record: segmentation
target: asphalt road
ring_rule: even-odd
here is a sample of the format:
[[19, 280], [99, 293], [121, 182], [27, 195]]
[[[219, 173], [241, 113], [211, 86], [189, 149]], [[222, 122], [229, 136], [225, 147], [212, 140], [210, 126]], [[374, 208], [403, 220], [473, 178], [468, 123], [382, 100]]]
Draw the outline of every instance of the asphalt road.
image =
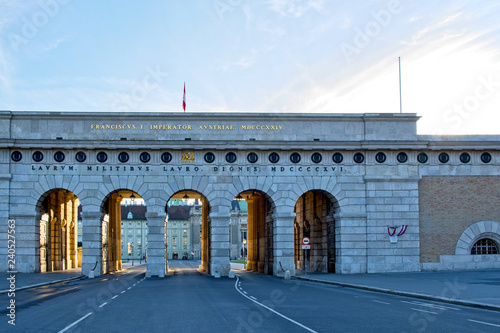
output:
[[170, 263], [171, 267], [177, 265], [176, 273], [163, 279], [154, 278], [144, 279], [144, 266], [136, 267], [125, 274], [110, 275], [99, 279], [87, 279], [16, 292], [16, 326], [9, 325], [7, 316], [8, 294], [0, 295], [1, 313], [0, 332], [274, 332], [500, 332], [500, 316], [498, 312], [452, 305], [296, 280], [287, 281], [273, 277], [239, 271], [236, 279], [222, 278], [216, 279], [189, 269], [189, 263]]

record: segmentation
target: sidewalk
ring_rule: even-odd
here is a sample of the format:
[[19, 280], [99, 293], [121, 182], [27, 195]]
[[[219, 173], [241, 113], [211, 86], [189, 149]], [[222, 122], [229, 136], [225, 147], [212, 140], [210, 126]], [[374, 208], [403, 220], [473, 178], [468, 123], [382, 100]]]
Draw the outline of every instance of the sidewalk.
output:
[[[81, 268], [60, 271], [41, 273], [15, 273], [15, 287], [16, 291], [47, 285], [79, 279], [84, 277], [81, 272]], [[10, 282], [8, 279], [13, 274], [4, 273], [0, 273], [0, 295], [9, 292]], [[122, 270], [125, 271], [128, 269], [139, 266], [145, 266], [146, 264], [143, 260], [141, 264], [137, 259], [133, 266], [131, 262], [126, 262], [122, 263]]]
[[[15, 287], [16, 291], [44, 285], [59, 283], [60, 282], [78, 279], [82, 277], [81, 268], [61, 271], [42, 273], [15, 273]], [[8, 292], [10, 285], [10, 281], [6, 279], [10, 277], [14, 274], [4, 273], [0, 273], [0, 294]]]
[[490, 270], [456, 271], [422, 272], [396, 273], [370, 274], [355, 274], [347, 275], [323, 273], [308, 273], [306, 277], [303, 271], [297, 271], [297, 279], [337, 285], [394, 294], [431, 300], [442, 301], [455, 304], [477, 307], [500, 311], [500, 270], [495, 268]]

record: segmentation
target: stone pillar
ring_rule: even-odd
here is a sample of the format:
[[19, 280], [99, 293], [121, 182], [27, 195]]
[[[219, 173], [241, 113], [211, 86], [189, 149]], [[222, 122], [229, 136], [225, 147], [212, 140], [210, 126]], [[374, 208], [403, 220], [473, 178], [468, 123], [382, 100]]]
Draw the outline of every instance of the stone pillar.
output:
[[230, 210], [229, 205], [221, 206], [213, 206], [210, 216], [211, 225], [210, 238], [210, 274], [213, 276], [228, 276], [230, 271], [229, 248], [229, 232]]
[[276, 213], [274, 214], [273, 245], [274, 256], [273, 271], [273, 275], [283, 277], [285, 271], [290, 270], [291, 276], [295, 276], [294, 249], [294, 221], [295, 215], [293, 211], [293, 207], [287, 206], [283, 206], [276, 209]]
[[145, 212], [148, 225], [148, 231], [147, 266], [146, 277], [156, 276], [164, 278], [167, 268], [165, 234], [166, 230], [165, 223], [166, 216], [154, 211]]
[[202, 205], [201, 228], [201, 264], [198, 268], [208, 273], [209, 271], [209, 220], [208, 222], [209, 216], [209, 211], [208, 202], [202, 197]]
[[257, 232], [258, 242], [258, 246], [257, 271], [264, 274], [264, 269], [266, 253], [266, 215], [267, 203], [264, 197], [259, 194], [258, 197], [258, 225]]
[[[123, 198], [118, 194], [117, 194], [114, 202], [115, 206], [115, 211], [116, 215], [115, 220], [115, 228], [116, 232], [115, 237], [116, 241], [115, 242], [115, 248], [114, 250], [116, 254], [115, 262], [115, 266], [117, 270], [122, 270], [122, 252], [121, 225], [121, 202]], [[135, 247], [137, 247], [137, 244], [135, 244]]]
[[47, 240], [49, 236], [48, 230], [49, 222], [49, 217], [47, 213], [45, 213], [41, 216], [39, 229], [40, 231], [40, 272], [47, 272], [47, 257], [48, 253], [47, 244]]
[[109, 240], [110, 242], [109, 233], [109, 215], [105, 214], [102, 219], [101, 223], [102, 243], [102, 270], [103, 274], [105, 274], [109, 273], [109, 260], [110, 256], [109, 251]]
[[255, 270], [256, 266], [256, 247], [257, 241], [256, 236], [257, 224], [257, 215], [255, 214], [256, 208], [255, 209], [256, 203], [256, 197], [252, 195], [251, 197], [246, 200], [248, 204], [247, 227], [247, 263], [246, 268], [249, 272]]
[[73, 207], [72, 211], [73, 215], [72, 224], [73, 224], [72, 237], [73, 237], [72, 242], [73, 252], [72, 254], [73, 268], [78, 268], [81, 264], [78, 260], [78, 255], [77, 251], [78, 247], [78, 236], [77, 238], [78, 232], [78, 208], [79, 204], [78, 199], [75, 195], [73, 202]]
[[103, 273], [102, 268], [102, 214], [100, 211], [100, 207], [85, 206], [81, 214], [82, 220], [82, 274], [88, 276], [93, 269], [94, 276], [99, 276]]

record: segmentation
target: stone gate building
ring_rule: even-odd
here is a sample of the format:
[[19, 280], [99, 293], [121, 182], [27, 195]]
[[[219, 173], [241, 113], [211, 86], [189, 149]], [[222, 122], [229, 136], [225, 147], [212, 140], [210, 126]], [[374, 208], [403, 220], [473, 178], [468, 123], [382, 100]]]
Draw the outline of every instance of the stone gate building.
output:
[[[500, 136], [420, 136], [416, 134], [417, 115], [413, 114], [294, 114], [228, 113], [145, 113], [136, 114], [53, 112], [16, 112], [2, 111], [0, 117], [0, 271], [8, 271], [13, 267], [20, 272], [41, 272], [82, 266], [82, 274], [103, 274], [121, 269], [120, 203], [123, 198], [141, 197], [147, 205], [148, 245], [147, 276], [163, 276], [168, 269], [166, 234], [167, 201], [173, 198], [198, 198], [201, 202], [201, 269], [213, 275], [229, 275], [231, 201], [243, 198], [248, 204], [247, 227], [248, 269], [278, 276], [304, 268], [305, 254], [301, 244], [303, 237], [310, 237], [311, 243], [307, 255], [311, 270], [340, 273], [386, 272], [500, 267]], [[82, 263], [78, 258], [75, 232], [78, 206], [82, 208]]]

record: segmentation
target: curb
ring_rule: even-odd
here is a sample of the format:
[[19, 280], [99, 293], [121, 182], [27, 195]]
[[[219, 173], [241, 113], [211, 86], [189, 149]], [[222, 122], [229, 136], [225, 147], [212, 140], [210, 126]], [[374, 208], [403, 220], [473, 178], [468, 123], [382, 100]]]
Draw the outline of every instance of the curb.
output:
[[479, 303], [475, 302], [448, 298], [436, 296], [417, 293], [375, 287], [330, 281], [321, 280], [299, 276], [295, 276], [294, 278], [301, 280], [320, 283], [325, 284], [335, 285], [349, 288], [365, 290], [376, 292], [396, 295], [434, 301], [464, 306], [484, 309], [496, 311], [500, 311], [500, 306], [496, 305]]
[[[56, 280], [49, 281], [31, 285], [15, 288], [15, 291], [20, 291], [33, 288], [60, 283], [84, 278], [86, 276], [82, 275], [80, 275], [74, 277]], [[4, 294], [9, 292], [11, 290], [8, 289], [4, 290], [0, 290], [0, 294]]]

